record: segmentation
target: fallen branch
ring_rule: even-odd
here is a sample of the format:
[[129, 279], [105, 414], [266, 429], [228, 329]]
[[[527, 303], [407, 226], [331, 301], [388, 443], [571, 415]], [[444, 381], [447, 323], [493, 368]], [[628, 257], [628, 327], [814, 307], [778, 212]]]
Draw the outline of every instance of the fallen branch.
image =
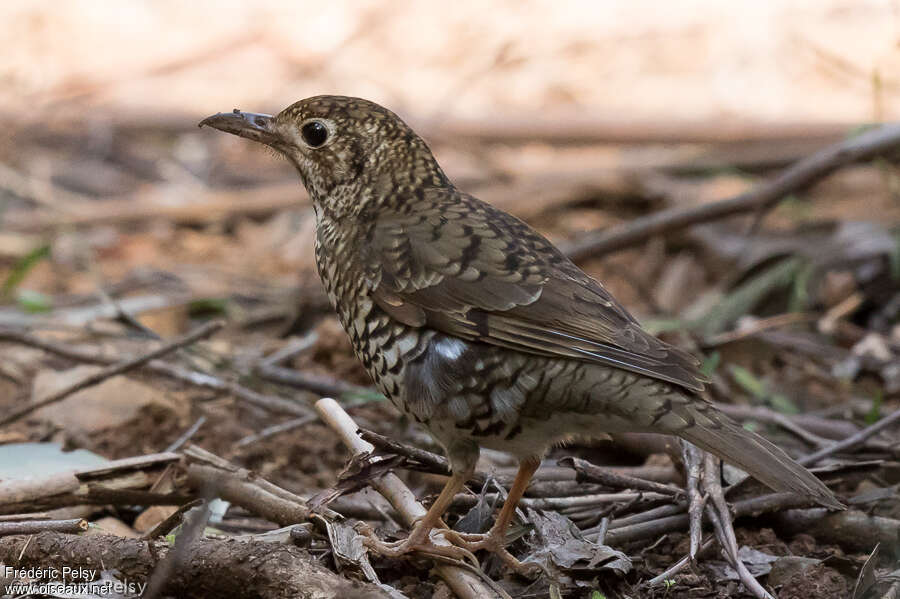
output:
[[150, 505], [177, 505], [191, 498], [180, 493], [154, 493], [149, 490], [167, 466], [180, 460], [179, 454], [162, 453], [113, 461], [96, 468], [29, 479], [8, 479], [0, 482], [0, 514], [20, 514], [76, 505], [101, 505], [110, 503]]
[[[347, 597], [362, 599], [388, 598], [388, 594], [374, 585], [348, 580], [323, 567], [305, 550], [292, 545], [254, 540], [224, 540], [203, 538], [193, 544], [188, 557], [165, 581], [162, 591], [165, 595], [194, 599], [213, 597], [236, 599], [296, 597], [306, 599], [339, 599]], [[173, 550], [166, 540], [148, 541], [105, 535], [80, 536], [46, 532], [33, 536], [12, 536], [0, 538], [0, 562], [20, 570], [34, 567], [83, 568], [90, 572], [98, 572], [101, 564], [104, 571], [118, 571], [121, 580], [144, 584], [161, 561]]]
[[839, 512], [829, 513], [824, 507], [811, 509], [794, 509], [778, 514], [774, 518], [778, 528], [788, 534], [806, 533], [811, 535], [821, 542], [837, 544], [851, 551], [871, 552], [876, 543], [881, 543], [884, 549], [893, 551], [900, 547], [900, 520], [879, 516], [873, 516], [861, 511], [852, 509]]
[[0, 522], [0, 537], [12, 535], [31, 534], [48, 531], [63, 533], [80, 533], [88, 530], [89, 525], [87, 521], [81, 518], [73, 518], [75, 519], [57, 520], [25, 520], [14, 522]]
[[765, 210], [792, 193], [807, 187], [845, 165], [875, 157], [900, 147], [900, 125], [885, 125], [828, 147], [813, 155], [797, 162], [770, 181], [761, 184], [742, 194], [716, 202], [688, 207], [675, 207], [648, 215], [612, 229], [593, 232], [560, 247], [573, 260], [601, 256], [642, 243], [650, 238], [698, 224], [730, 216]]
[[841, 441], [832, 444], [802, 458], [798, 462], [805, 466], [809, 466], [824, 458], [839, 452], [848, 450], [863, 444], [867, 439], [888, 427], [900, 422], [900, 409], [896, 411], [873, 424], [863, 429]]
[[224, 327], [224, 321], [212, 321], [205, 324], [194, 331], [170, 342], [148, 353], [118, 363], [103, 369], [42, 399], [30, 403], [15, 410], [11, 413], [0, 419], [0, 427], [10, 424], [43, 407], [58, 402], [75, 393], [118, 375], [142, 366], [155, 359], [207, 337]]
[[628, 489], [641, 490], [675, 496], [684, 496], [684, 489], [617, 473], [597, 466], [583, 459], [572, 457], [565, 457], [556, 462], [562, 466], [568, 466], [576, 471], [578, 482], [587, 481], [618, 489]]
[[311, 512], [303, 499], [298, 496], [267, 481], [251, 471], [234, 465], [196, 446], [189, 446], [185, 451], [185, 467], [188, 483], [197, 490], [205, 490], [225, 500], [242, 507], [259, 516], [283, 526], [305, 521]]
[[[682, 513], [667, 515], [651, 520], [643, 521], [616, 528], [613, 522], [606, 534], [606, 543], [610, 545], [616, 545], [639, 540], [658, 537], [670, 532], [684, 529], [689, 523], [689, 515], [683, 512], [685, 505], [679, 506], [662, 506], [669, 508], [680, 509]], [[735, 517], [748, 516], [755, 516], [765, 513], [795, 508], [807, 508], [816, 503], [806, 498], [790, 493], [774, 493], [763, 496], [736, 502], [732, 505], [732, 512]]]

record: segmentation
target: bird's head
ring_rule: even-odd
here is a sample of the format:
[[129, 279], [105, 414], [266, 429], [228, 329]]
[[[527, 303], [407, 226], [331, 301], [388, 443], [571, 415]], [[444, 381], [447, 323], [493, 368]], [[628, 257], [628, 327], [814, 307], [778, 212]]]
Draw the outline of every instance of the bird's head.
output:
[[213, 115], [200, 122], [201, 127], [205, 125], [265, 144], [287, 158], [297, 169], [316, 206], [339, 217], [358, 216], [365, 213], [367, 207], [400, 201], [420, 188], [449, 185], [447, 180], [424, 141], [394, 113], [370, 101], [345, 96], [315, 96], [294, 103], [274, 116], [238, 111]]

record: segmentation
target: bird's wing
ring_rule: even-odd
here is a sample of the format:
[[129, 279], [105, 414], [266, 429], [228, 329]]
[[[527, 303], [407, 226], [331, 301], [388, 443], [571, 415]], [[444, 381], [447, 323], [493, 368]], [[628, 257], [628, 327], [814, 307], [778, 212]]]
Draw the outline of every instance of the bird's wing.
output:
[[363, 249], [368, 281], [376, 303], [394, 318], [411, 326], [427, 326], [454, 336], [541, 355], [567, 357], [622, 368], [700, 391], [705, 380], [694, 357], [648, 334], [598, 281], [586, 275], [542, 236], [516, 218], [470, 196], [442, 188], [423, 193], [413, 212], [398, 211], [378, 219]]

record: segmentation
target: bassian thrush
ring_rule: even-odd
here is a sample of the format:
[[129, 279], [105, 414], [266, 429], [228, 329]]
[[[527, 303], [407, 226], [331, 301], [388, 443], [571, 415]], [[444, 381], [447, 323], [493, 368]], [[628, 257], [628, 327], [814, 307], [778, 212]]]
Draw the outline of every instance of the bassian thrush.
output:
[[441, 553], [428, 536], [474, 470], [481, 446], [509, 452], [519, 459], [519, 472], [492, 530], [478, 542], [454, 534], [454, 542], [471, 550], [487, 548], [510, 560], [503, 543], [516, 506], [546, 449], [574, 434], [593, 436], [607, 432], [656, 432], [676, 435], [734, 464], [775, 490], [798, 493], [832, 509], [843, 507], [824, 484], [775, 445], [736, 424], [702, 397], [705, 380], [693, 356], [650, 335], [605, 289], [526, 223], [456, 188], [441, 169], [425, 142], [394, 113], [372, 102], [352, 97], [316, 96], [295, 103], [274, 116], [235, 111], [213, 115], [199, 123], [268, 145], [287, 158], [296, 168], [311, 197], [317, 220], [315, 254], [321, 280], [357, 355], [379, 389], [402, 412], [425, 426], [447, 452], [453, 473], [436, 501], [405, 541], [388, 545], [373, 539], [373, 547], [393, 556], [415, 549]]

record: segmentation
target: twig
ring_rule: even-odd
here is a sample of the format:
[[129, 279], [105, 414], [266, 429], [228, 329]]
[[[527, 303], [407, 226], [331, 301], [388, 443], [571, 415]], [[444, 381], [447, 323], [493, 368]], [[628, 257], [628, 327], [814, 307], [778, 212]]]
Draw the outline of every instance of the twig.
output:
[[199, 506], [203, 503], [203, 499], [197, 498], [180, 506], [150, 530], [140, 537], [145, 540], [151, 540], [157, 537], [164, 536], [168, 534], [183, 522], [183, 514], [189, 510]]
[[[241, 399], [269, 411], [300, 417], [312, 415], [311, 410], [298, 402], [256, 392], [237, 383], [225, 380], [208, 373], [190, 370], [159, 360], [153, 360], [146, 365], [148, 370], [195, 386], [231, 393]], [[47, 352], [76, 361], [95, 364], [108, 365], [116, 364], [116, 359], [88, 351], [46, 341], [32, 334], [18, 330], [0, 329], [0, 341], [12, 342], [38, 348]]]
[[788, 415], [777, 412], [765, 406], [754, 406], [734, 404], [727, 404], [716, 402], [715, 406], [732, 418], [741, 420], [750, 419], [780, 426], [802, 438], [816, 444], [823, 442], [827, 443], [832, 439], [842, 439], [859, 431], [858, 427], [850, 421], [825, 418], [811, 414], [804, 414]]
[[314, 414], [293, 419], [281, 423], [267, 427], [257, 433], [250, 435], [244, 437], [234, 444], [236, 448], [247, 446], [272, 436], [293, 430], [303, 426], [311, 422], [317, 418]]
[[790, 312], [764, 318], [754, 319], [752, 323], [746, 326], [739, 326], [734, 330], [722, 332], [703, 339], [701, 345], [705, 348], [713, 348], [749, 337], [770, 329], [783, 327], [801, 323], [813, 322], [817, 320], [817, 315], [800, 312]]
[[694, 560], [702, 543], [702, 516], [706, 497], [699, 491], [701, 473], [700, 468], [702, 459], [700, 450], [687, 441], [681, 441], [683, 456], [686, 472], [688, 502], [688, 516], [690, 539], [689, 555]]
[[[645, 586], [651, 587], [664, 582], [666, 580], [671, 578], [677, 574], [693, 561], [694, 558], [689, 554], [687, 554], [677, 562], [660, 574], [644, 583]], [[701, 553], [709, 548], [715, 540], [714, 537], [709, 537], [704, 542], [697, 553]]]
[[896, 411], [873, 424], [861, 430], [855, 434], [841, 441], [823, 448], [798, 460], [801, 465], [809, 466], [824, 458], [841, 451], [845, 451], [864, 443], [867, 439], [888, 427], [896, 423], [900, 422], [900, 409]]
[[556, 461], [558, 465], [572, 467], [578, 475], [577, 481], [587, 481], [618, 489], [630, 489], [654, 492], [674, 496], [684, 496], [684, 490], [676, 487], [613, 472], [597, 466], [585, 460], [569, 456]]
[[[414, 495], [398, 477], [392, 473], [387, 473], [378, 479], [371, 481], [371, 485], [388, 500], [401, 516], [406, 526], [413, 526], [415, 521], [425, 516], [426, 510], [416, 499]], [[332, 398], [324, 398], [315, 403], [315, 408], [324, 421], [338, 434], [344, 443], [354, 454], [371, 452], [374, 448], [371, 444], [360, 438], [357, 434], [358, 427], [349, 415]], [[434, 567], [441, 577], [461, 599], [477, 599], [500, 595], [494, 589], [490, 588], [472, 572], [457, 565], [441, 564]], [[441, 536], [435, 536], [433, 540], [435, 544], [451, 544]]]
[[371, 394], [371, 389], [349, 383], [329, 376], [312, 374], [278, 366], [261, 361], [254, 369], [254, 374], [265, 380], [309, 391], [319, 395], [342, 397], [349, 395], [362, 395]]
[[[612, 524], [607, 534], [607, 543], [611, 545], [624, 543], [647, 538], [656, 537], [666, 533], [682, 529], [689, 524], [688, 514], [682, 512], [674, 515], [666, 515], [656, 519], [643, 521], [616, 528]], [[807, 508], [817, 504], [810, 499], [791, 493], [773, 493], [767, 495], [739, 501], [733, 504], [732, 511], [735, 517], [748, 516], [755, 516], [765, 513], [795, 508]]]
[[720, 460], [711, 454], [705, 452], [703, 458], [705, 487], [708, 493], [709, 500], [706, 506], [707, 513], [724, 553], [746, 588], [760, 599], [774, 599], [760, 584], [752, 575], [740, 559], [737, 542], [732, 523], [730, 512], [726, 503], [720, 481]]
[[181, 448], [184, 444], [190, 440], [202, 426], [206, 421], [206, 416], [200, 416], [195, 423], [165, 449], [166, 452], [174, 452]]
[[312, 331], [302, 337], [293, 339], [284, 347], [280, 349], [261, 361], [262, 364], [271, 365], [277, 365], [294, 356], [305, 351], [315, 345], [318, 339], [318, 332]]
[[248, 470], [237, 466], [196, 446], [189, 446], [185, 451], [185, 467], [188, 483], [197, 489], [211, 488], [216, 495], [251, 512], [278, 524], [284, 526], [304, 521], [308, 518], [310, 511], [303, 499], [286, 490], [279, 487]]
[[158, 349], [134, 358], [129, 359], [101, 370], [44, 398], [15, 410], [10, 414], [0, 419], [0, 427], [7, 425], [45, 406], [58, 402], [79, 391], [97, 384], [112, 377], [137, 368], [157, 358], [209, 336], [223, 327], [225, 322], [219, 321], [210, 321], [192, 332], [164, 345]]
[[575, 260], [603, 255], [636, 245], [650, 238], [698, 224], [734, 215], [748, 213], [768, 208], [791, 193], [807, 187], [842, 166], [876, 156], [893, 150], [900, 146], [900, 125], [885, 125], [828, 147], [796, 163], [771, 180], [761, 184], [742, 194], [716, 202], [687, 207], [675, 207], [639, 218], [621, 226], [588, 234], [560, 248], [570, 257]]
[[[716, 537], [722, 547], [722, 552], [730, 564], [735, 570], [746, 589], [761, 599], [776, 599], [768, 593], [752, 575], [740, 559], [737, 553], [737, 547], [730, 522], [727, 518], [727, 510], [725, 516], [720, 515], [720, 511], [711, 504], [707, 504], [706, 508], [708, 517], [713, 525]], [[731, 536], [726, 532], [731, 528]]]
[[89, 525], [87, 521], [80, 518], [75, 519], [57, 520], [30, 520], [14, 522], [0, 522], [0, 537], [5, 536], [21, 534], [33, 534], [45, 531], [51, 531], [63, 533], [80, 533], [88, 530]]

